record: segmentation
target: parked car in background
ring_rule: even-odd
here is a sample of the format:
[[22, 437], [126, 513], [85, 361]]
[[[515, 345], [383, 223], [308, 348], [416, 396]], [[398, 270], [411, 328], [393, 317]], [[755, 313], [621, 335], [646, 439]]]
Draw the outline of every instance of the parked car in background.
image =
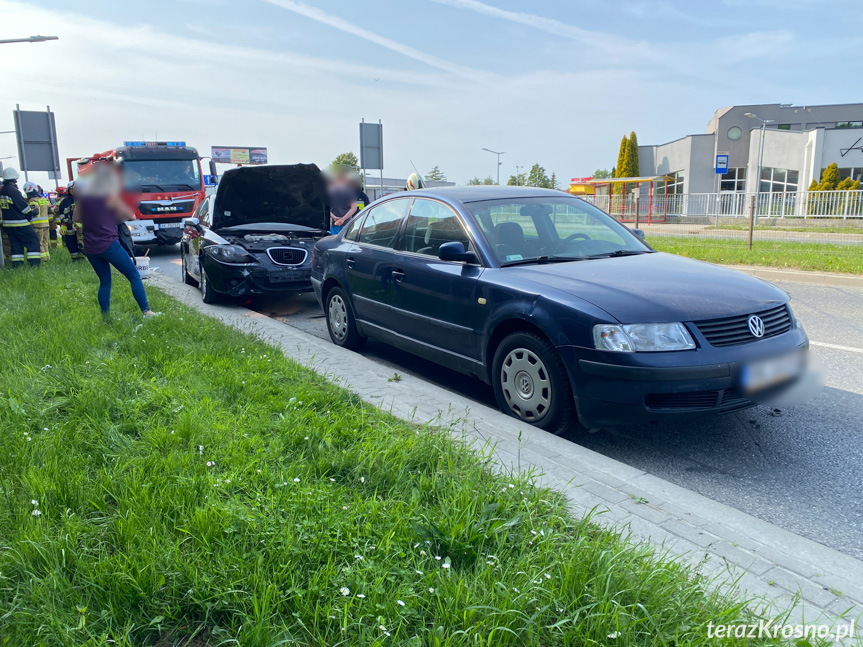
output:
[[554, 190], [494, 186], [430, 189], [393, 195], [368, 207], [338, 235], [320, 240], [315, 246], [311, 278], [334, 344], [355, 349], [369, 336], [491, 383], [501, 409], [521, 420], [558, 433], [576, 418], [589, 428], [734, 411], [749, 407], [791, 385], [802, 372], [809, 343], [782, 290], [744, 273], [652, 250], [639, 231], [632, 231], [583, 200]]
[[228, 297], [246, 297], [265, 294], [310, 291], [311, 250], [314, 242], [329, 232], [329, 213], [325, 183], [320, 170], [313, 164], [250, 166], [228, 170], [221, 178], [215, 196], [208, 196], [186, 222], [181, 247], [183, 274], [186, 283], [200, 286], [204, 302], [213, 303]]

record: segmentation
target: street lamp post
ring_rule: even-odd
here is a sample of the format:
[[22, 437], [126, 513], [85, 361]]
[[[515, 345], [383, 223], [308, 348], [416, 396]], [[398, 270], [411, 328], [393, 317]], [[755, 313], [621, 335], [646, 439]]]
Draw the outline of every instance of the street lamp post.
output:
[[0, 40], [0, 44], [23, 43], [32, 43], [43, 42], [51, 40], [58, 40], [58, 36], [47, 36], [36, 35], [28, 37], [16, 39], [12, 39]]
[[497, 185], [500, 185], [500, 165], [501, 167], [500, 156], [506, 153], [504, 152], [497, 152], [487, 148], [482, 148], [482, 150], [489, 152], [497, 156]]
[[765, 120], [758, 117], [752, 113], [745, 113], [745, 116], [761, 122], [760, 135], [759, 161], [756, 179], [756, 194], [759, 207], [761, 202], [760, 197], [761, 176], [763, 167], [764, 144], [765, 140], [765, 129], [767, 124], [775, 122], [773, 120]]

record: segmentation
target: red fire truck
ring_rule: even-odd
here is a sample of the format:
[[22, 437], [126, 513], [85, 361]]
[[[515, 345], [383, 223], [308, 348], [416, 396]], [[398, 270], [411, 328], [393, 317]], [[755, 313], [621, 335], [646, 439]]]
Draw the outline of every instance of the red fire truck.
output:
[[128, 223], [135, 243], [141, 245], [172, 245], [178, 243], [182, 237], [184, 220], [193, 214], [205, 197], [205, 189], [198, 151], [182, 142], [160, 141], [126, 141], [123, 146], [84, 158], [67, 158], [67, 165], [70, 179], [75, 179], [80, 174], [85, 174], [99, 162], [110, 160], [122, 162], [124, 178], [132, 194], [141, 196], [136, 205], [130, 204], [135, 210], [136, 221]]

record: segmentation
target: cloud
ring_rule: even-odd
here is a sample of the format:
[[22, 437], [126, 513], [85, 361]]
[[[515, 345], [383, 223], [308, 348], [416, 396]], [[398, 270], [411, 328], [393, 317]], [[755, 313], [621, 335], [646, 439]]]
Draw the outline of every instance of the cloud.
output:
[[632, 41], [613, 35], [581, 28], [558, 20], [528, 13], [506, 10], [475, 0], [431, 0], [436, 3], [471, 11], [491, 17], [509, 21], [572, 40], [615, 58], [629, 58], [637, 54], [656, 59], [660, 57], [654, 52], [648, 43]]
[[333, 28], [353, 35], [357, 37], [438, 69], [474, 82], [490, 82], [491, 74], [453, 63], [416, 49], [412, 47], [377, 34], [371, 30], [362, 28], [334, 15], [326, 13], [322, 10], [294, 0], [265, 0], [269, 3]]

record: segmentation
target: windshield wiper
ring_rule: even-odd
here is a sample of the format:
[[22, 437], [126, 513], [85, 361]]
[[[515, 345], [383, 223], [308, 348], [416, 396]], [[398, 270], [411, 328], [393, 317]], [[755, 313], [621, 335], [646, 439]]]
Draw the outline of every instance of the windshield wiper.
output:
[[591, 255], [586, 257], [587, 259], [610, 258], [624, 256], [641, 255], [639, 254], [653, 253], [647, 250], [640, 251], [634, 250], [617, 250], [613, 252]]
[[506, 267], [529, 264], [542, 264], [562, 262], [568, 262], [585, 260], [585, 257], [574, 257], [552, 256], [540, 256], [537, 257], [506, 262], [501, 264], [501, 267]]
[[155, 188], [158, 191], [163, 192], [167, 191], [165, 189], [158, 185], [150, 183], [144, 183], [146, 184], [141, 184], [139, 185], [141, 189], [143, 189], [149, 187]]

